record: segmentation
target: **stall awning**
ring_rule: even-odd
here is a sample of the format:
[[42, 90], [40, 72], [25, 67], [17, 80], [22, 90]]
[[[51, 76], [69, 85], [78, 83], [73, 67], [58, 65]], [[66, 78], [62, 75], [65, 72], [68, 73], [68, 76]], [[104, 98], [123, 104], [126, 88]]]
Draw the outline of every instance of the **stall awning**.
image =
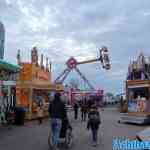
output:
[[3, 69], [11, 72], [15, 72], [14, 73], [19, 71], [20, 67], [17, 65], [12, 64], [1, 59], [0, 60], [0, 69]]
[[23, 82], [17, 81], [17, 87], [20, 88], [31, 88], [37, 90], [35, 89], [40, 90], [53, 90], [62, 91], [63, 89], [62, 85], [59, 85], [51, 84], [45, 81], [38, 81], [40, 82], [34, 81], [27, 81]]

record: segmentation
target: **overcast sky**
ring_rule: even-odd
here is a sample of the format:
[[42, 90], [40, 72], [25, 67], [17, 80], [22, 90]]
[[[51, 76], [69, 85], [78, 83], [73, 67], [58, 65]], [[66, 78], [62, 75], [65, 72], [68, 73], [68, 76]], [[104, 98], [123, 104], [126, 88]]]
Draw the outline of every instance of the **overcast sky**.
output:
[[[103, 70], [99, 62], [91, 64], [81, 65], [79, 68], [96, 88], [102, 88], [109, 92], [120, 93], [123, 89], [127, 71], [128, 64], [130, 60], [137, 57], [139, 52], [143, 51], [146, 55], [150, 55], [150, 44], [149, 40], [150, 32], [150, 0], [0, 0], [0, 21], [4, 24], [6, 32], [5, 55], [5, 59], [13, 63], [16, 63], [16, 54], [18, 49], [21, 49], [22, 59], [30, 61], [30, 51], [33, 46], [37, 46], [40, 54], [43, 53], [49, 57], [52, 62], [53, 72], [52, 77], [54, 80], [65, 67], [65, 62], [70, 56], [74, 56], [78, 60], [85, 60], [98, 57], [98, 49], [104, 45], [108, 47], [112, 65], [112, 69], [108, 71]], [[69, 78], [75, 78], [80, 80], [78, 76], [73, 72]]]

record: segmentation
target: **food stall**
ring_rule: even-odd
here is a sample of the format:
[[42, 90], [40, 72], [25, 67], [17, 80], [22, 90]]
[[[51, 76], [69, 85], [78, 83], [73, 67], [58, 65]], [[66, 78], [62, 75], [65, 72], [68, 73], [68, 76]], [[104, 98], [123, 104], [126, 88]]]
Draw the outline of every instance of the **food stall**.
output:
[[127, 112], [123, 114], [122, 113], [121, 119], [122, 121], [132, 123], [141, 124], [150, 123], [150, 80], [149, 76], [150, 71], [148, 67], [150, 67], [150, 64], [149, 59], [147, 62], [145, 58], [142, 54], [138, 57], [137, 61], [135, 61], [131, 64], [129, 66], [128, 76], [126, 82], [126, 89], [127, 107]]
[[56, 91], [60, 91], [62, 90], [62, 86], [60, 85], [56, 85], [51, 83], [51, 72], [50, 68], [46, 67], [45, 68], [42, 62], [40, 66], [38, 63], [37, 59], [37, 51], [34, 47], [31, 53], [31, 63], [27, 62], [18, 61], [21, 69], [17, 77], [16, 88], [16, 105], [19, 107], [24, 107], [26, 110], [26, 118], [29, 119], [33, 119], [37, 118], [37, 107], [40, 105], [42, 105], [44, 110], [44, 116], [47, 116], [48, 114], [48, 110], [49, 100], [51, 92]]

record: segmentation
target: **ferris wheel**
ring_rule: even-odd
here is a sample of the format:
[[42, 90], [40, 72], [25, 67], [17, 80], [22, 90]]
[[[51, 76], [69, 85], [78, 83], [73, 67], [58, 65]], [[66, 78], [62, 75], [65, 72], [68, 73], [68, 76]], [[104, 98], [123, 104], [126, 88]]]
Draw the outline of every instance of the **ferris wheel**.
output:
[[108, 51], [107, 47], [101, 47], [103, 48], [99, 49], [99, 56], [98, 58], [82, 61], [78, 61], [73, 57], [71, 57], [67, 60], [66, 65], [66, 69], [56, 78], [55, 83], [58, 84], [63, 84], [63, 83], [69, 74], [72, 70], [75, 70], [83, 80], [88, 86], [91, 90], [95, 90], [95, 88], [93, 86], [85, 76], [79, 69], [77, 66], [83, 64], [91, 63], [99, 61], [104, 69], [109, 70], [111, 67]]

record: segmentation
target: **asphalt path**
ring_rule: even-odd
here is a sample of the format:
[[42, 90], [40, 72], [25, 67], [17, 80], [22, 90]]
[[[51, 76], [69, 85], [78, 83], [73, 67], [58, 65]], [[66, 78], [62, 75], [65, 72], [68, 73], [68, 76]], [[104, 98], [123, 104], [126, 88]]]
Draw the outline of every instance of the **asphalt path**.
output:
[[[91, 132], [86, 129], [86, 122], [82, 122], [80, 116], [79, 116], [78, 120], [74, 120], [72, 112], [69, 112], [69, 116], [73, 129], [74, 139], [72, 150], [112, 150], [112, 140], [115, 138], [125, 137], [126, 138], [134, 138], [137, 132], [138, 132], [147, 127], [143, 126], [139, 126], [126, 124], [119, 124], [118, 122], [119, 118], [119, 114], [117, 110], [114, 108], [105, 108], [104, 111], [101, 111], [102, 123], [100, 127], [99, 134], [99, 145], [96, 147], [91, 146]], [[49, 131], [49, 120], [45, 119], [42, 125], [38, 125], [37, 121], [28, 122], [23, 126], [19, 127], [17, 126], [13, 126], [10, 130], [6, 127], [0, 127], [0, 150], [47, 150], [49, 149], [47, 140]], [[65, 149], [62, 147], [60, 147], [60, 149]]]

